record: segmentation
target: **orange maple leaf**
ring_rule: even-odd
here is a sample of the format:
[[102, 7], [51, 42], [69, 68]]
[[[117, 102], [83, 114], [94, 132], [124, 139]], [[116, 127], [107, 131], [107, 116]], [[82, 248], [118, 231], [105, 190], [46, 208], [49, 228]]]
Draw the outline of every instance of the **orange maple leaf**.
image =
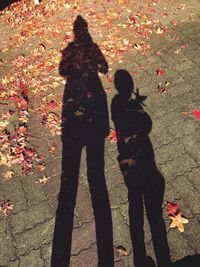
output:
[[117, 132], [115, 130], [111, 129], [111, 133], [106, 139], [110, 140], [112, 144], [113, 143], [116, 143], [118, 140]]
[[188, 219], [187, 219], [183, 217], [182, 216], [180, 212], [176, 215], [174, 216], [170, 216], [168, 217], [172, 220], [169, 227], [172, 228], [178, 227], [176, 228], [178, 228], [180, 232], [184, 232], [184, 225], [182, 224], [186, 224], [188, 223]]

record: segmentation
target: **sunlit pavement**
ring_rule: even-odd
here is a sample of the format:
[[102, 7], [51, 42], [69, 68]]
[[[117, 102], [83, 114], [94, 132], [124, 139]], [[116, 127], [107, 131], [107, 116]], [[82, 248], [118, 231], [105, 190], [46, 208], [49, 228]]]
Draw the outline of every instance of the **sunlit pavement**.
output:
[[[163, 203], [163, 211], [172, 263], [189, 255], [200, 254], [200, 207], [199, 203], [200, 183], [199, 175], [200, 171], [200, 36], [199, 28], [200, 22], [200, 2], [196, 0], [180, 1], [140, 1], [136, 4], [131, 1], [77, 1], [76, 5], [73, 1], [44, 1], [35, 7], [34, 1], [19, 1], [3, 11], [0, 17], [0, 34], [2, 40], [0, 46], [0, 58], [1, 78], [0, 83], [1, 149], [0, 160], [1, 170], [0, 193], [1, 209], [0, 226], [0, 267], [50, 267], [52, 242], [60, 183], [62, 154], [62, 145], [60, 137], [62, 98], [65, 80], [57, 73], [61, 55], [60, 50], [64, 49], [73, 38], [72, 33], [73, 23], [78, 15], [82, 15], [88, 23], [90, 33], [94, 42], [98, 44], [109, 65], [109, 71], [107, 75], [99, 74], [107, 95], [109, 111], [112, 99], [116, 93], [113, 83], [114, 74], [117, 69], [125, 69], [131, 74], [140, 94], [147, 96], [144, 108], [151, 118], [153, 125], [149, 135], [154, 149], [156, 165], [165, 179], [165, 191]], [[129, 227], [127, 190], [117, 162], [118, 151], [115, 138], [110, 137], [105, 142], [105, 173], [113, 221], [113, 244], [116, 267], [134, 267]], [[85, 149], [83, 149], [80, 172], [79, 185], [74, 218], [74, 224], [70, 267], [97, 267], [97, 256], [95, 224], [87, 178], [87, 174]], [[189, 221], [184, 226], [184, 233], [178, 227], [170, 228], [171, 222], [167, 208], [167, 203], [177, 203], [181, 214]], [[147, 254], [155, 260], [154, 252], [149, 224], [145, 216], [144, 227]], [[110, 114], [110, 129], [114, 128]]]

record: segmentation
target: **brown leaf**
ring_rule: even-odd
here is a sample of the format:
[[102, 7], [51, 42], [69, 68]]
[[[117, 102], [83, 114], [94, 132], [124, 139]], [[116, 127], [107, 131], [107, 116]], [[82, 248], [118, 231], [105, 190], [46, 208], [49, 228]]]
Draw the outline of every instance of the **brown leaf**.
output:
[[116, 247], [117, 253], [121, 256], [127, 256], [128, 254], [127, 250], [122, 246], [121, 245]]

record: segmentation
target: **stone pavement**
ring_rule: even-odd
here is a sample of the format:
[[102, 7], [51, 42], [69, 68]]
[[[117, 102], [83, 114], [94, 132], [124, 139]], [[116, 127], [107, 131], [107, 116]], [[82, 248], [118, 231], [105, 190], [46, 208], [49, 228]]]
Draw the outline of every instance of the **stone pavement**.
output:
[[[155, 36], [149, 40], [153, 51], [147, 56], [136, 53], [119, 67], [129, 70], [144, 68], [144, 71], [134, 76], [134, 81], [141, 94], [147, 96], [145, 109], [153, 121], [153, 125], [150, 137], [154, 149], [156, 165], [165, 178], [165, 191], [164, 200], [171, 202], [175, 199], [179, 204], [180, 208], [189, 221], [185, 226], [183, 234], [176, 229], [169, 229], [169, 224], [165, 206], [163, 210], [163, 216], [166, 221], [166, 229], [172, 260], [174, 262], [189, 255], [200, 254], [200, 204], [199, 200], [200, 188], [200, 123], [190, 111], [200, 109], [200, 33], [199, 29], [200, 21], [200, 1], [194, 0], [187, 0], [169, 4], [166, 0], [166, 12], [172, 14], [175, 9], [175, 5], [184, 8], [176, 18], [177, 24], [174, 31], [171, 17], [167, 16], [162, 19], [168, 27], [168, 35], [161, 37]], [[62, 145], [59, 137], [54, 138], [57, 148], [54, 158], [49, 152], [48, 144], [49, 132], [42, 126], [38, 117], [33, 115], [29, 121], [29, 127], [31, 143], [37, 146], [40, 154], [45, 155], [46, 175], [51, 177], [50, 183], [44, 184], [35, 183], [38, 179], [38, 172], [25, 176], [20, 173], [15, 173], [14, 178], [4, 181], [3, 176], [0, 185], [0, 196], [1, 204], [5, 199], [11, 201], [13, 208], [6, 219], [2, 216], [0, 220], [0, 267], [50, 267], [51, 251], [57, 204], [57, 196], [60, 188], [61, 158]], [[105, 173], [112, 214], [114, 239], [115, 267], [134, 267], [129, 227], [127, 191], [123, 178], [118, 166], [117, 157], [118, 153], [116, 144], [107, 140], [105, 151]], [[86, 173], [85, 150], [83, 149], [81, 161], [80, 175], [77, 199], [74, 217], [71, 264], [72, 267], [97, 267], [97, 258], [95, 228], [95, 223]], [[149, 225], [145, 216], [144, 231], [148, 255], [155, 259]], [[122, 255], [117, 252], [117, 246], [122, 246], [126, 249], [127, 255]], [[163, 76], [156, 76], [156, 69], [164, 70], [167, 74]], [[109, 107], [115, 93], [114, 88], [108, 96]], [[167, 92], [160, 92], [164, 86]], [[112, 120], [109, 127], [114, 128]], [[114, 65], [113, 70], [117, 69], [118, 65]], [[154, 15], [159, 17], [161, 12]], [[159, 82], [163, 85], [158, 88]]]

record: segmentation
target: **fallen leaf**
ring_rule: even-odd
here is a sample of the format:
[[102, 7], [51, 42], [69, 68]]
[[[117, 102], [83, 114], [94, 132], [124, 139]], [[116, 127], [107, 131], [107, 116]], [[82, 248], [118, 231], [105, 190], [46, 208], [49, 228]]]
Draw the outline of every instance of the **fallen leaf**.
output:
[[42, 172], [46, 167], [44, 163], [38, 163], [37, 168], [38, 166], [38, 170]]
[[49, 152], [52, 154], [54, 154], [56, 150], [56, 147], [53, 143], [49, 148]]
[[58, 107], [58, 104], [53, 100], [52, 100], [47, 104], [49, 105], [47, 105], [49, 110], [52, 110]]
[[161, 85], [162, 84], [158, 84], [158, 91], [162, 94], [167, 92], [166, 88]]
[[162, 76], [166, 75], [166, 72], [164, 70], [158, 69], [157, 68], [156, 72], [158, 76]]
[[192, 110], [192, 114], [195, 115], [197, 120], [200, 120], [200, 110]]
[[117, 246], [116, 249], [119, 255], [122, 256], [127, 256], [128, 254], [127, 250], [122, 246], [120, 245], [121, 246]]
[[111, 133], [106, 139], [111, 141], [111, 143], [116, 143], [118, 141], [117, 132], [115, 130], [111, 129]]
[[4, 178], [9, 179], [11, 179], [14, 173], [13, 171], [8, 171], [4, 174]]
[[181, 114], [185, 116], [189, 116], [190, 114], [190, 112], [184, 111], [182, 111]]
[[167, 213], [170, 215], [174, 215], [178, 213], [179, 209], [178, 203], [172, 203], [168, 202], [167, 205]]
[[49, 183], [50, 178], [48, 175], [48, 178], [45, 174], [42, 179], [41, 177], [38, 182], [37, 180], [36, 183], [46, 184]]
[[7, 202], [1, 205], [0, 210], [3, 214], [3, 215], [7, 217], [7, 216], [9, 212], [9, 211], [13, 209], [13, 204], [12, 206], [8, 200]]
[[155, 33], [160, 35], [164, 33], [164, 30], [159, 27], [158, 27], [156, 31], [155, 32]]
[[176, 227], [178, 228], [180, 232], [184, 232], [184, 224], [187, 224], [188, 223], [188, 219], [187, 219], [183, 217], [182, 217], [181, 213], [176, 214], [178, 215], [173, 216], [169, 216], [172, 221], [171, 222], [169, 227], [172, 228], [176, 228]]

